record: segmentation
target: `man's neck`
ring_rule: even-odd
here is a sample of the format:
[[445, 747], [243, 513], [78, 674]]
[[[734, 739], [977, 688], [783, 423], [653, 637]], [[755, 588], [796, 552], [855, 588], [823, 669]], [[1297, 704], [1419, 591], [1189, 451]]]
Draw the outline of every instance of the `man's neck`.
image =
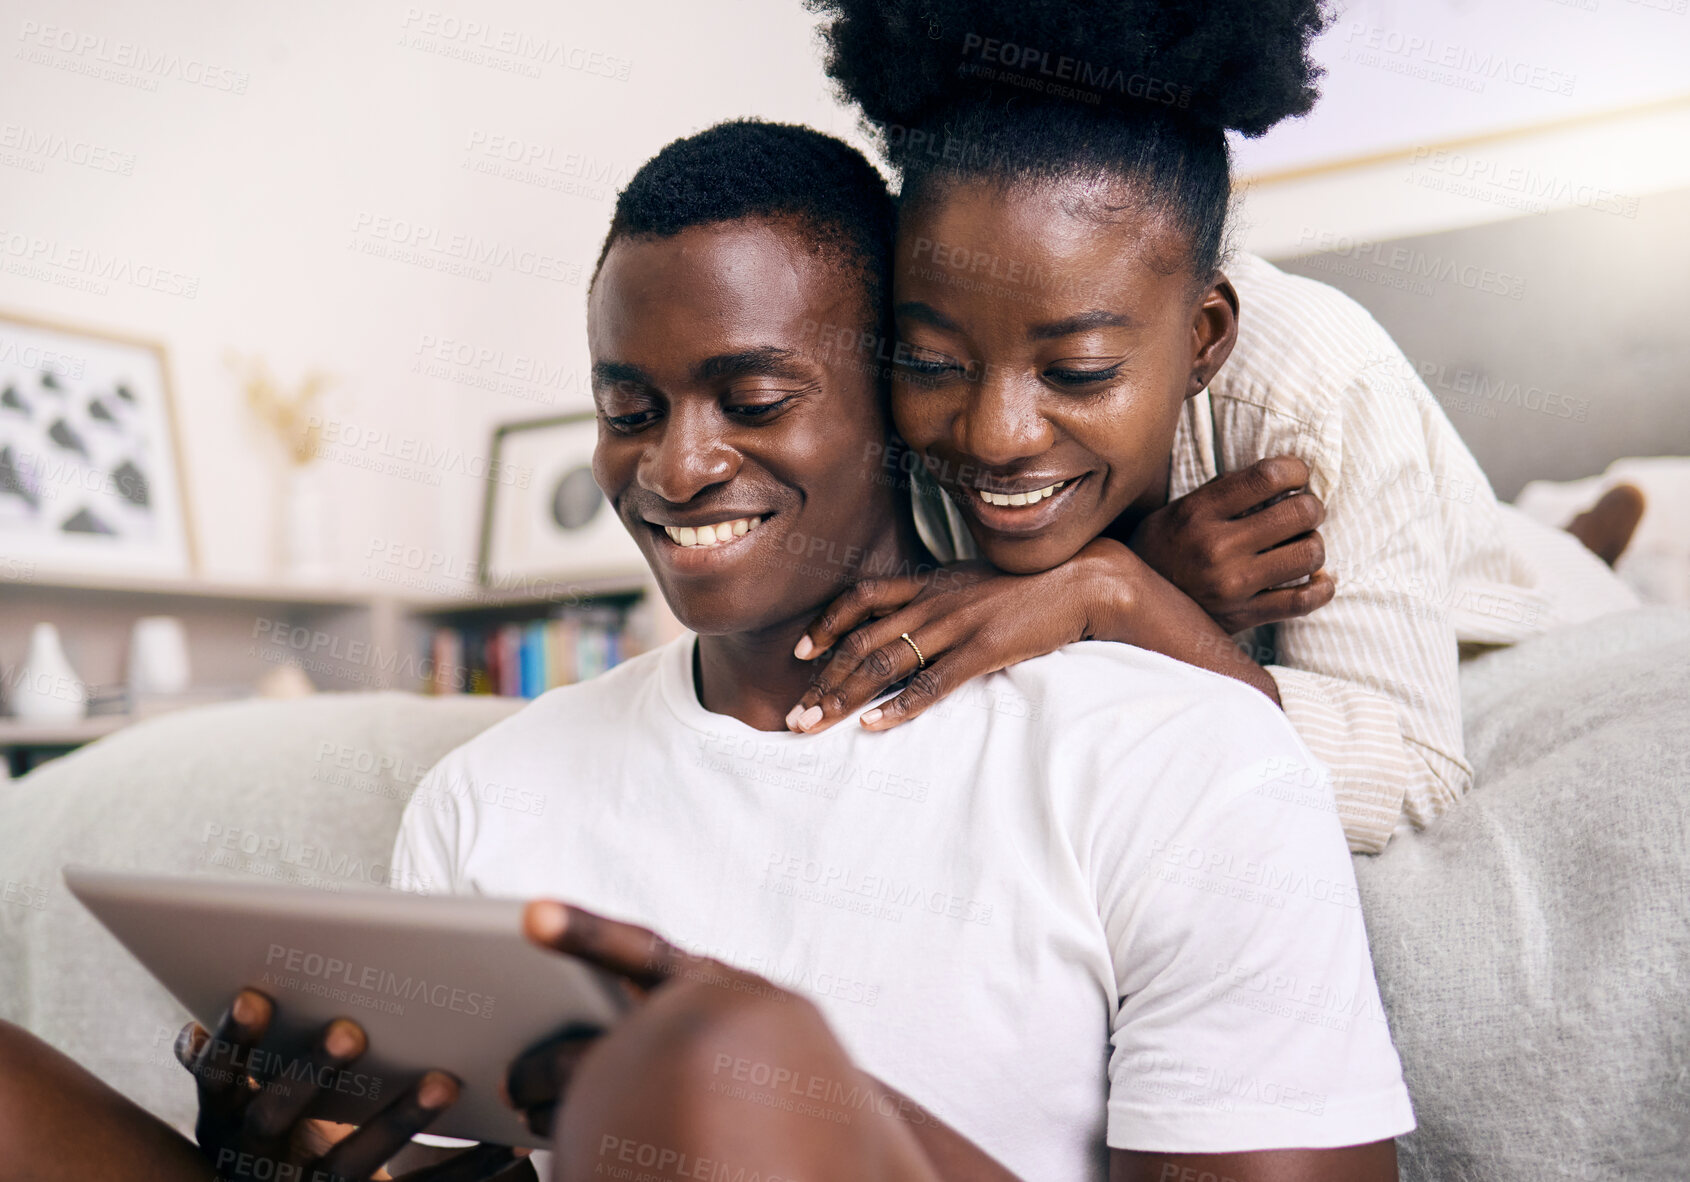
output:
[[703, 705], [710, 711], [734, 717], [759, 730], [784, 731], [786, 716], [809, 686], [813, 675], [819, 671], [819, 661], [799, 661], [794, 655], [795, 645], [824, 606], [859, 578], [916, 574], [934, 568], [934, 560], [921, 543], [908, 514], [900, 514], [900, 525], [887, 531], [879, 544], [865, 549], [863, 558], [822, 601], [793, 616], [747, 632], [699, 637], [697, 652], [697, 685]]

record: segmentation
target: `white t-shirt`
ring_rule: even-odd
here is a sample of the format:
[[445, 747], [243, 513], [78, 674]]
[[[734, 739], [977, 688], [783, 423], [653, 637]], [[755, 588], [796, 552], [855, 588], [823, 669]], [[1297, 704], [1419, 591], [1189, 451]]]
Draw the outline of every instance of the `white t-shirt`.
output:
[[[1240, 683], [1122, 643], [1081, 643], [977, 681], [918, 719], [881, 734], [846, 721], [817, 736], [762, 732], [702, 708], [691, 678], [693, 638], [686, 637], [584, 684], [553, 690], [448, 755], [422, 782], [404, 817], [393, 861], [396, 881], [456, 892], [561, 899], [654, 929], [682, 947], [759, 973], [816, 1001], [858, 1066], [914, 1099], [1026, 1179], [1104, 1179], [1106, 1146], [1184, 1152], [1340, 1146], [1393, 1138], [1415, 1124], [1376, 988], [1353, 872], [1326, 775], [1268, 699]], [[852, 1095], [760, 1094], [754, 1071], [722, 1079], [753, 1103], [812, 1104], [849, 1113]]]

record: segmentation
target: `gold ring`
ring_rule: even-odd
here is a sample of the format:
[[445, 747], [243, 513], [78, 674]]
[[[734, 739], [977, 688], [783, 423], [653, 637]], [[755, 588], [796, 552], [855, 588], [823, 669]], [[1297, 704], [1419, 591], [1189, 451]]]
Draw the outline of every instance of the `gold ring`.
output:
[[918, 665], [918, 671], [925, 669], [926, 661], [919, 647], [909, 634], [906, 632], [901, 634], [901, 639], [908, 644], [917, 657]]

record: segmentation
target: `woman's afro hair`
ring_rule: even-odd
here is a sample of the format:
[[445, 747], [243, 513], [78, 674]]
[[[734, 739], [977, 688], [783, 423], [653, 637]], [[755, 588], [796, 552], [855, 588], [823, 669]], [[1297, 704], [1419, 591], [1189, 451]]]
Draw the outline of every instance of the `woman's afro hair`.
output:
[[938, 112], [981, 98], [1010, 95], [1062, 94], [1098, 108], [1164, 105], [1205, 126], [1258, 137], [1282, 119], [1307, 113], [1317, 99], [1320, 70], [1309, 60], [1309, 43], [1328, 23], [1319, 0], [806, 0], [808, 8], [824, 16], [828, 74], [883, 137], [889, 128], [920, 128]]
[[890, 164], [901, 174], [900, 204], [907, 211], [958, 178], [1014, 182], [1109, 176], [1127, 181], [1135, 194], [1124, 203], [1097, 207], [1107, 216], [1134, 209], [1158, 215], [1185, 235], [1186, 264], [1199, 291], [1222, 259], [1231, 188], [1226, 130], [1254, 136], [1314, 105], [1319, 70], [1309, 61], [1309, 43], [1327, 22], [1319, 0], [806, 0], [823, 17], [828, 71], [845, 99], [857, 105]]

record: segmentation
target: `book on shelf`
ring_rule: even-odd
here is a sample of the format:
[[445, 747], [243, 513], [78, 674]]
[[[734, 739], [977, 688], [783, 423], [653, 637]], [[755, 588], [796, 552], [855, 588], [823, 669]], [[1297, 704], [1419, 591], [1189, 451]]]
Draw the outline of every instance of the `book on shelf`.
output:
[[566, 611], [543, 619], [438, 627], [429, 638], [429, 656], [431, 664], [430, 693], [482, 693], [532, 698], [552, 688], [589, 679], [617, 665], [637, 648], [629, 641], [626, 614], [612, 607]]

